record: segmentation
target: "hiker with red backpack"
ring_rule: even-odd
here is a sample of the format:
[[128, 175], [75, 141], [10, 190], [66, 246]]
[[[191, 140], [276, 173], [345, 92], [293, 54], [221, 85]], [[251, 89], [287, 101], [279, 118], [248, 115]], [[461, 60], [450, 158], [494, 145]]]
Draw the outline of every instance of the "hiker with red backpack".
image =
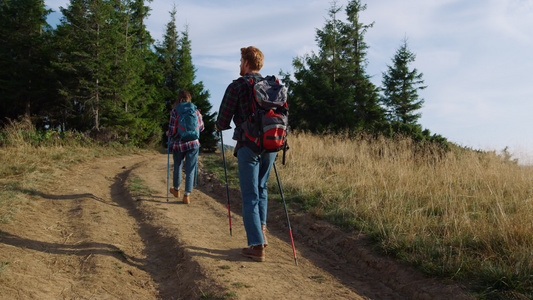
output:
[[246, 48], [241, 48], [240, 73], [241, 77], [231, 83], [227, 88], [220, 107], [216, 124], [216, 129], [220, 131], [231, 129], [230, 123], [233, 119], [235, 126], [233, 139], [237, 141], [234, 153], [238, 160], [238, 172], [243, 206], [242, 211], [243, 220], [249, 247], [242, 249], [242, 254], [256, 261], [265, 261], [265, 248], [268, 244], [266, 238], [267, 205], [268, 201], [267, 182], [278, 151], [286, 148], [286, 139], [288, 128], [288, 113], [286, 88], [273, 76], [263, 78], [259, 72], [263, 65], [264, 56], [260, 50], [251, 46]]
[[169, 190], [176, 198], [180, 198], [180, 189], [182, 174], [183, 163], [185, 162], [185, 185], [183, 203], [190, 204], [190, 195], [192, 192], [194, 181], [194, 177], [197, 170], [198, 155], [200, 146], [199, 139], [200, 132], [204, 130], [204, 126], [201, 113], [191, 101], [191, 96], [188, 91], [183, 90], [178, 94], [178, 98], [171, 113], [169, 127], [167, 134], [169, 138], [169, 151], [172, 151], [174, 163], [173, 180], [173, 185]]

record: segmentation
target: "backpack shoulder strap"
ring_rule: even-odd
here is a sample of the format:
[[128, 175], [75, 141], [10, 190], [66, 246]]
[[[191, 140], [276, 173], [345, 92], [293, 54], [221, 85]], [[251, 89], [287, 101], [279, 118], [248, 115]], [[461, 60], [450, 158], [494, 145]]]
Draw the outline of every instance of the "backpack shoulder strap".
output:
[[254, 100], [255, 98], [254, 87], [257, 81], [256, 81], [254, 77], [244, 77], [244, 76], [240, 78], [242, 78], [247, 88], [248, 96], [248, 111], [249, 115], [255, 113], [255, 105]]

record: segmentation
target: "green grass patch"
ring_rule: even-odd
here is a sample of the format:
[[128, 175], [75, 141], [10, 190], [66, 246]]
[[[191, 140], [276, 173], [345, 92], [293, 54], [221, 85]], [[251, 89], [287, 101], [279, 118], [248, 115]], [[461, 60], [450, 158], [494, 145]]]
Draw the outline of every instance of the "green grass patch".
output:
[[[225, 184], [225, 179], [224, 164], [221, 152], [213, 154], [202, 154], [202, 162], [205, 168], [210, 171], [214, 173], [218, 179], [219, 183], [226, 185]], [[239, 188], [238, 167], [237, 160], [230, 152], [226, 152], [226, 171], [228, 183], [229, 187]]]
[[321, 275], [312, 275], [314, 276], [310, 276], [309, 278], [318, 283], [323, 283], [327, 281], [325, 277]]
[[253, 286], [249, 285], [239, 282], [236, 282], [231, 284], [231, 286], [234, 288], [250, 288]]
[[231, 291], [226, 293], [222, 296], [222, 299], [236, 299], [237, 297], [237, 292], [235, 291]]
[[[130, 176], [127, 181], [127, 187], [128, 191], [130, 191], [134, 197], [146, 197], [150, 196], [155, 192], [147, 186], [146, 187], [145, 182], [143, 179], [138, 176]], [[139, 199], [137, 200], [141, 200], [143, 199]]]
[[10, 262], [0, 262], [0, 275], [7, 269], [10, 264]]

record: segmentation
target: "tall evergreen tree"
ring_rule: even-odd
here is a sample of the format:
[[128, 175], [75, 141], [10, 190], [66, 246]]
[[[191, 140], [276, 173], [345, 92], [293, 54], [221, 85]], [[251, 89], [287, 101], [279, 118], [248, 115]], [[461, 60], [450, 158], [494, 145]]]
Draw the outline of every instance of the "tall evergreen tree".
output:
[[106, 53], [110, 71], [107, 81], [110, 91], [102, 96], [106, 97], [106, 101], [102, 101], [102, 111], [100, 119], [101, 123], [108, 128], [113, 128], [115, 132], [121, 135], [127, 135], [129, 128], [135, 127], [136, 116], [132, 113], [135, 109], [135, 101], [143, 84], [140, 77], [143, 66], [143, 62], [136, 59], [136, 53], [131, 44], [135, 38], [130, 31], [131, 11], [127, 4], [125, 5], [118, 0], [105, 0], [115, 8], [107, 18], [107, 26], [104, 30], [113, 32], [116, 34], [109, 34], [108, 41], [111, 46], [109, 53]]
[[[143, 65], [139, 70], [143, 85], [139, 90], [137, 96], [138, 110], [136, 113], [137, 119], [142, 121], [139, 125], [135, 126], [137, 134], [141, 136], [144, 143], [155, 144], [159, 142], [162, 132], [162, 120], [166, 118], [164, 107], [164, 103], [161, 102], [161, 95], [157, 87], [162, 77], [157, 66], [157, 56], [152, 49], [154, 41], [150, 34], [146, 29], [145, 20], [149, 15], [150, 8], [145, 4], [145, 0], [133, 0], [130, 4], [130, 23], [131, 25], [129, 31], [133, 37], [130, 43], [137, 62]], [[146, 0], [148, 3], [152, 0]]]
[[101, 0], [71, 0], [69, 7], [65, 9], [62, 8], [63, 17], [56, 30], [59, 52], [58, 71], [62, 73], [60, 93], [68, 104], [70, 109], [69, 114], [69, 123], [78, 130], [86, 130], [91, 129], [99, 131], [101, 126], [101, 119], [104, 114], [104, 110], [112, 106], [108, 103], [113, 93], [114, 84], [111, 80], [114, 54], [118, 34], [115, 28], [111, 23], [114, 8], [109, 1]]
[[179, 64], [178, 52], [180, 47], [179, 42], [179, 33], [176, 24], [176, 14], [177, 12], [175, 6], [170, 13], [171, 20], [166, 24], [166, 31], [162, 42], [155, 47], [159, 58], [159, 64], [163, 80], [160, 87], [161, 95], [163, 98], [167, 112], [170, 112], [173, 104], [177, 98], [179, 91], [179, 77], [178, 62]]
[[360, 0], [353, 0], [348, 3], [346, 10], [347, 20], [342, 29], [343, 49], [343, 59], [346, 63], [347, 72], [342, 73], [348, 76], [342, 79], [347, 81], [353, 92], [354, 111], [357, 124], [355, 127], [359, 129], [371, 130], [376, 130], [379, 124], [383, 123], [384, 113], [380, 105], [378, 89], [371, 81], [366, 69], [368, 62], [366, 57], [368, 46], [364, 40], [364, 36], [369, 28], [373, 28], [373, 23], [366, 25], [360, 22], [360, 14], [368, 8], [366, 4], [363, 5]]
[[317, 31], [316, 39], [320, 50], [318, 54], [313, 53], [293, 60], [295, 82], [288, 73], [283, 75], [283, 82], [287, 84], [290, 93], [291, 113], [291, 127], [318, 132], [329, 130], [337, 131], [345, 129], [355, 130], [364, 129], [374, 129], [375, 125], [382, 122], [383, 113], [379, 103], [379, 95], [375, 86], [371, 83], [370, 78], [366, 73], [366, 52], [367, 46], [363, 39], [365, 31], [373, 25], [364, 25], [359, 22], [359, 13], [367, 8], [358, 1], [351, 1], [346, 8], [348, 22], [343, 22], [337, 19], [337, 15], [340, 9], [334, 2], [329, 11], [329, 16], [323, 29]]
[[50, 33], [50, 28], [46, 21], [46, 16], [51, 12], [45, 8], [44, 0], [5, 0], [0, 2], [0, 19], [2, 23], [0, 27], [0, 121], [4, 121], [8, 118], [14, 119], [21, 115], [32, 117], [33, 121], [42, 125], [50, 125], [50, 119], [46, 117], [52, 109], [53, 75], [50, 68], [50, 62], [52, 55], [51, 49], [47, 41]]
[[110, 96], [111, 101], [106, 102], [112, 106], [107, 109], [107, 113], [102, 117], [102, 121], [125, 141], [136, 144], [154, 143], [155, 140], [160, 138], [161, 130], [160, 119], [163, 108], [154, 89], [150, 88], [147, 83], [150, 79], [151, 73], [147, 70], [148, 58], [153, 55], [150, 48], [153, 41], [144, 24], [144, 20], [148, 15], [149, 9], [142, 0], [115, 2], [114, 16], [110, 23], [118, 32], [113, 54], [112, 76], [110, 79], [114, 88], [113, 92]]
[[156, 89], [149, 85], [158, 81], [146, 65], [150, 62], [154, 62], [154, 55], [151, 48], [153, 41], [145, 27], [144, 20], [148, 15], [149, 8], [144, 5], [144, 0], [71, 0], [69, 7], [62, 10], [64, 16], [56, 31], [58, 54], [57, 70], [61, 77], [60, 95], [63, 99], [66, 123], [78, 130], [93, 130], [97, 132], [104, 128], [107, 136], [125, 143], [136, 144], [152, 144], [160, 139], [162, 110]]
[[180, 90], [187, 89], [191, 94], [193, 103], [198, 107], [202, 114], [205, 127], [205, 131], [200, 135], [200, 142], [204, 151], [212, 151], [216, 150], [217, 140], [215, 134], [215, 113], [209, 113], [213, 106], [208, 102], [209, 92], [205, 90], [202, 82], [195, 83], [196, 75], [194, 66], [192, 60], [191, 44], [187, 28], [180, 35], [177, 29], [176, 22], [176, 7], [170, 13], [171, 19], [167, 26], [166, 34], [162, 43], [156, 47], [159, 57], [164, 76], [164, 80], [162, 89], [163, 93], [163, 98], [168, 111], [167, 122], [162, 126], [166, 129], [168, 122], [168, 116]]
[[334, 3], [329, 11], [329, 16], [323, 28], [317, 30], [316, 39], [319, 49], [318, 55], [313, 52], [293, 60], [295, 82], [290, 78], [289, 74], [283, 74], [283, 82], [288, 86], [291, 111], [291, 127], [314, 132], [322, 132], [330, 130], [337, 131], [349, 127], [353, 109], [348, 95], [349, 91], [343, 84], [342, 80], [343, 64], [341, 57], [342, 47], [340, 33], [342, 22], [336, 18], [341, 8]]
[[416, 124], [421, 115], [415, 112], [422, 107], [424, 100], [419, 98], [418, 91], [425, 89], [424, 82], [422, 78], [423, 74], [418, 72], [416, 68], [410, 70], [409, 65], [415, 61], [416, 55], [409, 50], [407, 40], [405, 38], [397, 51], [393, 59], [393, 65], [388, 67], [387, 72], [383, 72], [383, 92], [382, 101], [388, 110], [388, 116], [391, 122], [400, 122], [406, 124]]
[[195, 83], [196, 79], [196, 70], [192, 61], [192, 54], [191, 43], [188, 32], [188, 26], [181, 34], [181, 37], [179, 43], [178, 56], [178, 88], [187, 90], [191, 93], [192, 101], [198, 108], [201, 111], [205, 128], [203, 133], [200, 136], [200, 142], [202, 146], [202, 150], [212, 152], [216, 150], [218, 140], [215, 134], [215, 119], [216, 113], [211, 113], [212, 106], [208, 99], [210, 96], [209, 92], [204, 87], [203, 82], [199, 82]]

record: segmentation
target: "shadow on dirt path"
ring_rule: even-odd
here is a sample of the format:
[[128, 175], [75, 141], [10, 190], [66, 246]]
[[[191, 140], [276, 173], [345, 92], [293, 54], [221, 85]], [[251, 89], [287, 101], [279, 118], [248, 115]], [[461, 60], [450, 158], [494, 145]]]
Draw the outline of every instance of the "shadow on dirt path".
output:
[[176, 236], [169, 233], [167, 228], [153, 224], [154, 217], [149, 211], [141, 209], [129, 192], [126, 186], [131, 173], [141, 165], [136, 163], [135, 165], [123, 172], [116, 175], [114, 182], [110, 187], [113, 202], [126, 209], [131, 217], [135, 219], [138, 226], [138, 233], [144, 244], [144, 250], [146, 257], [142, 262], [142, 269], [149, 273], [156, 284], [159, 295], [162, 299], [191, 299], [201, 294], [193, 282], [202, 274], [198, 274], [199, 266], [188, 258], [186, 252]]

